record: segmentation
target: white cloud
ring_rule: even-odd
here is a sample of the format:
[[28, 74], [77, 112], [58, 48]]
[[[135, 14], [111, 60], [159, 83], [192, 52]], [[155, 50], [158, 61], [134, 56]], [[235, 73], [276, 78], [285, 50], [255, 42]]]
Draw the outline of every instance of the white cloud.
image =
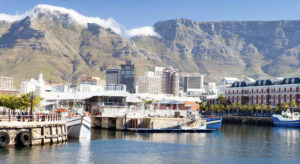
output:
[[40, 13], [47, 14], [50, 16], [58, 16], [61, 14], [68, 14], [73, 21], [86, 27], [88, 23], [94, 23], [99, 25], [105, 28], [110, 28], [116, 33], [131, 37], [140, 35], [147, 36], [159, 36], [154, 30], [154, 28], [150, 26], [146, 26], [138, 28], [134, 28], [130, 30], [126, 30], [126, 28], [125, 28], [112, 18], [104, 19], [97, 17], [88, 17], [80, 14], [74, 10], [61, 7], [44, 4], [39, 4], [32, 9], [22, 14], [9, 15], [4, 13], [0, 13], [0, 21], [14, 22], [23, 19], [28, 16], [32, 18], [33, 19], [37, 19]]
[[142, 27], [136, 28], [126, 31], [126, 35], [130, 36], [128, 37], [141, 36], [160, 36], [153, 30], [155, 29], [151, 26], [146, 26]]

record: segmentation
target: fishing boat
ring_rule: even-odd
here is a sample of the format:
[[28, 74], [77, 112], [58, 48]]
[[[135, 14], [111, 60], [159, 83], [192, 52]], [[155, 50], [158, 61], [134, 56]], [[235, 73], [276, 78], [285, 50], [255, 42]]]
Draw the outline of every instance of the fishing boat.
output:
[[79, 116], [74, 116], [66, 117], [66, 124], [68, 132], [68, 138], [74, 139], [78, 139], [87, 138], [89, 135], [90, 137], [91, 121], [91, 120], [89, 116], [83, 116], [77, 115]]
[[300, 116], [299, 112], [290, 112], [290, 110], [287, 110], [285, 113], [284, 111], [280, 114], [273, 114], [273, 122], [274, 126], [287, 127], [300, 127]]
[[[217, 130], [221, 128], [222, 121], [222, 117], [217, 117], [211, 116], [209, 117], [204, 117], [204, 118], [206, 122], [206, 129], [215, 129]], [[189, 113], [188, 118], [191, 118], [193, 120], [203, 119], [203, 116], [198, 113], [199, 112], [189, 111], [190, 115]]]
[[206, 122], [206, 125], [207, 129], [220, 129], [222, 124], [222, 117], [207, 117], [205, 118]]
[[84, 112], [84, 109], [82, 103], [74, 101], [75, 102], [64, 102], [65, 106], [63, 106], [70, 110], [68, 110], [61, 108], [55, 111], [55, 112], [60, 114], [62, 115], [62, 119], [66, 121], [67, 130], [68, 138], [73, 139], [77, 139], [88, 138], [86, 137], [90, 136], [91, 130], [91, 119], [89, 114]]

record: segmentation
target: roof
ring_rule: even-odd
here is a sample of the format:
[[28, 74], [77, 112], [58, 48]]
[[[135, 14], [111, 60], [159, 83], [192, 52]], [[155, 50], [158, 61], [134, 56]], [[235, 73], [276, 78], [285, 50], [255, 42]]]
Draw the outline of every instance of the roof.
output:
[[294, 84], [300, 84], [300, 78], [298, 77], [290, 77], [286, 78], [282, 79], [284, 80], [277, 79], [271, 80], [273, 79], [256, 80], [255, 82], [243, 81], [237, 81], [233, 83], [231, 87], [243, 87], [260, 86], [264, 86], [277, 85]]
[[133, 103], [145, 103], [140, 99], [138, 98], [134, 95], [130, 94], [130, 95], [126, 97], [126, 102]]
[[180, 101], [165, 99], [162, 100], [158, 102], [154, 102], [154, 104], [185, 104], [185, 102], [184, 101]]
[[104, 91], [100, 92], [96, 92], [82, 93], [72, 93], [64, 95], [61, 96], [57, 98], [52, 98], [55, 100], [81, 100], [88, 99], [94, 97], [126, 97], [130, 95], [130, 93], [125, 91]]

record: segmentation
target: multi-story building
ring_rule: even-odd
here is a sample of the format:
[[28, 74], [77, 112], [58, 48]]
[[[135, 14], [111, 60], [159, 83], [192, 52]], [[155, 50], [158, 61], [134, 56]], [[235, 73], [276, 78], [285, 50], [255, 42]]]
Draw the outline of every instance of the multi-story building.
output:
[[107, 69], [106, 72], [106, 85], [119, 85], [120, 83], [120, 70], [118, 69]]
[[100, 77], [88, 77], [81, 79], [80, 85], [81, 84], [94, 85], [103, 86], [105, 85], [105, 81], [103, 79], [102, 81]]
[[179, 70], [177, 69], [172, 68], [174, 67], [170, 67], [163, 70], [163, 77], [162, 81], [163, 85], [162, 84], [163, 93], [168, 94], [174, 94], [172, 95], [178, 96], [179, 94]]
[[126, 63], [127, 64], [122, 64], [121, 67], [120, 74], [121, 72], [120, 77], [121, 77], [120, 79], [120, 83], [126, 85], [126, 88], [128, 92], [133, 93], [135, 92], [135, 78], [136, 70], [135, 66], [131, 61], [127, 60]]
[[155, 76], [155, 73], [151, 71], [148, 71], [147, 73], [146, 71], [144, 76], [140, 76], [138, 77], [137, 88], [137, 93], [146, 93], [157, 94], [161, 94], [162, 92], [162, 76]]
[[148, 66], [148, 71], [154, 72], [154, 76], [161, 76], [162, 78], [163, 74], [163, 70], [164, 72], [165, 67], [154, 66], [150, 66], [149, 68]]
[[225, 94], [225, 90], [227, 87], [231, 87], [234, 82], [239, 81], [241, 81], [237, 78], [233, 77], [224, 77], [220, 82], [217, 87], [219, 92], [219, 94], [225, 95], [223, 94]]
[[249, 81], [242, 81], [234, 82], [231, 87], [225, 89], [225, 94], [226, 100], [236, 103], [246, 104], [250, 104], [254, 105], [257, 104], [261, 105], [261, 104], [274, 106], [282, 104], [284, 102], [288, 104], [293, 100], [298, 106], [300, 101], [299, 97], [300, 93], [299, 89], [300, 87], [300, 78], [298, 77], [283, 78], [285, 79], [279, 78], [275, 79], [257, 80], [253, 82]]
[[203, 90], [203, 86], [204, 76], [202, 75], [200, 76], [188, 76], [184, 77], [184, 92], [188, 92], [190, 90]]
[[14, 86], [14, 79], [11, 77], [0, 77], [0, 93], [16, 93], [16, 90]]

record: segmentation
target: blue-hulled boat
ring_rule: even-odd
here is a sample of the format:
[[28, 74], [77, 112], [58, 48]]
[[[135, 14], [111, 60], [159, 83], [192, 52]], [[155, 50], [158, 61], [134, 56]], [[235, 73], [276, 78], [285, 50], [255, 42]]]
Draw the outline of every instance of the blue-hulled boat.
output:
[[209, 129], [220, 129], [221, 127], [222, 121], [222, 117], [213, 117], [211, 118], [205, 118], [206, 122], [206, 128]]
[[295, 113], [283, 113], [282, 115], [276, 114], [273, 115], [273, 122], [274, 126], [287, 127], [300, 127], [300, 116], [298, 112], [293, 112]]

